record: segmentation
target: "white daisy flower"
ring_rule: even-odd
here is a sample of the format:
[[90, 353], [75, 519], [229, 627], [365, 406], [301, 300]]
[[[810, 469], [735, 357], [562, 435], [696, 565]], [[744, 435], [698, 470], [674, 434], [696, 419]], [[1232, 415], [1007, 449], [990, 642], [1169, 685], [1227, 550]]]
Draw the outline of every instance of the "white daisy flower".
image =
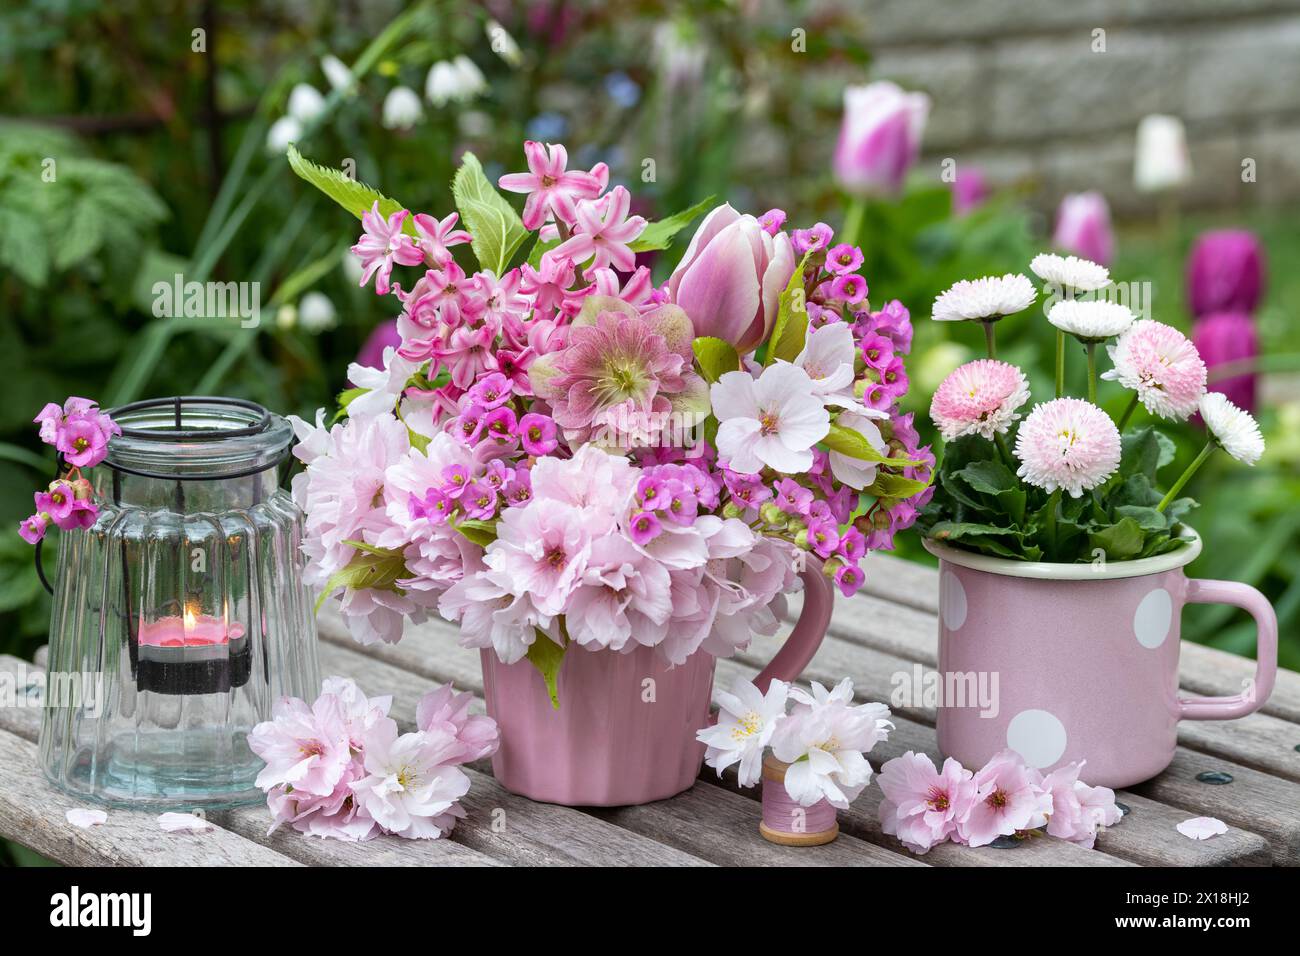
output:
[[1103, 300], [1063, 300], [1054, 304], [1048, 314], [1048, 321], [1059, 330], [1068, 333], [1085, 342], [1097, 342], [1120, 335], [1130, 327], [1135, 319], [1134, 314], [1124, 305]]
[[1108, 269], [1094, 262], [1073, 255], [1066, 257], [1053, 254], [1040, 254], [1033, 259], [1030, 265], [1031, 270], [1046, 283], [1083, 292], [1094, 291], [1108, 286], [1111, 282]]
[[1265, 450], [1265, 443], [1256, 422], [1250, 413], [1237, 407], [1221, 393], [1209, 392], [1201, 397], [1199, 405], [1200, 414], [1210, 432], [1221, 447], [1236, 459], [1252, 466], [1259, 461]]
[[381, 123], [388, 130], [408, 130], [423, 119], [423, 110], [419, 95], [407, 86], [396, 86], [388, 93], [383, 102]]
[[969, 320], [991, 322], [1026, 309], [1037, 299], [1037, 292], [1028, 278], [1020, 274], [1008, 274], [1000, 277], [990, 276], [972, 280], [961, 280], [937, 297], [932, 308], [932, 319], [939, 321], [960, 321]]

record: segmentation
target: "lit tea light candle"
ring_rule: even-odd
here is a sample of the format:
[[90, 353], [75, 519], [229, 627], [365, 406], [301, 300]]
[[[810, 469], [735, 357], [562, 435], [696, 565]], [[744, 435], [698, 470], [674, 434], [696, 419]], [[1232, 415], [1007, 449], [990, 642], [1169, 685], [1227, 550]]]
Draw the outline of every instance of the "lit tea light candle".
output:
[[142, 622], [139, 631], [139, 644], [151, 647], [193, 647], [222, 645], [241, 638], [244, 632], [240, 623], [226, 624], [224, 620], [210, 615], [198, 614], [193, 605], [187, 605], [182, 616], [166, 616], [151, 622]]
[[133, 660], [137, 667], [137, 681], [140, 689], [165, 694], [198, 694], [223, 693], [247, 682], [251, 666], [251, 650], [242, 624], [199, 612], [197, 605], [187, 604], [181, 615], [164, 616], [151, 621], [142, 621], [138, 629], [138, 647]]

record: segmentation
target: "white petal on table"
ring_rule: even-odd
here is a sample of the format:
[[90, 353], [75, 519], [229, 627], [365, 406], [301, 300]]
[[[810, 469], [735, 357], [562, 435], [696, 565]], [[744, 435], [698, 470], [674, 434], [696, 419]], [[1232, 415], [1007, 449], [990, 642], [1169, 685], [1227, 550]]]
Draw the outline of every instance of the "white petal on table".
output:
[[1223, 821], [1212, 817], [1197, 817], [1182, 822], [1176, 825], [1178, 832], [1193, 840], [1205, 840], [1217, 835], [1221, 835], [1227, 832], [1229, 828]]
[[105, 823], [107, 818], [106, 812], [98, 809], [74, 808], [68, 810], [65, 815], [67, 822], [74, 826], [85, 829]]
[[213, 825], [206, 820], [190, 813], [181, 813], [170, 812], [161, 814], [158, 818], [158, 822], [161, 829], [168, 832], [181, 832], [202, 833], [213, 829]]

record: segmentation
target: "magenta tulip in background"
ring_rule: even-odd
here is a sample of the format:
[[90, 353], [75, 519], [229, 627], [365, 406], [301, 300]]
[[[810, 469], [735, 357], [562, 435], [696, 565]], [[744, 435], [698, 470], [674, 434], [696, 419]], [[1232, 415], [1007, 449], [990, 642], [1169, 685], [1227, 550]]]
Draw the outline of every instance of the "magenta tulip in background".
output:
[[1111, 223], [1109, 207], [1104, 195], [1095, 190], [1081, 193], [1068, 194], [1062, 200], [1058, 209], [1053, 240], [1054, 245], [1071, 254], [1108, 266], [1112, 262], [1115, 249], [1115, 238]]
[[1246, 230], [1219, 230], [1204, 233], [1196, 240], [1187, 262], [1186, 275], [1188, 300], [1193, 316], [1202, 316], [1218, 312], [1236, 312], [1253, 313], [1261, 300], [1266, 278], [1266, 260], [1261, 244], [1254, 234]]
[[834, 172], [845, 191], [861, 195], [893, 195], [900, 191], [907, 172], [916, 161], [930, 106], [930, 99], [924, 94], [906, 92], [893, 83], [882, 81], [860, 86], [850, 86], [845, 89], [843, 119], [833, 161]]
[[990, 192], [986, 177], [980, 168], [970, 165], [959, 165], [957, 174], [950, 186], [952, 193], [952, 210], [955, 215], [964, 215], [980, 205], [986, 200]]
[[753, 350], [770, 333], [779, 309], [779, 297], [794, 271], [797, 262], [788, 234], [769, 235], [752, 215], [742, 215], [726, 203], [711, 211], [696, 231], [686, 252], [669, 279], [670, 299], [684, 310], [692, 321], [695, 335], [716, 337], [733, 344], [741, 355]]
[[397, 319], [392, 319], [384, 322], [374, 328], [362, 346], [356, 358], [356, 362], [361, 365], [381, 370], [384, 366], [383, 357], [384, 349], [390, 346], [396, 348], [402, 343], [397, 328]]
[[1193, 329], [1193, 342], [1205, 362], [1211, 378], [1208, 387], [1210, 391], [1221, 392], [1238, 407], [1254, 412], [1256, 405], [1257, 376], [1254, 372], [1214, 381], [1214, 368], [1228, 363], [1257, 358], [1259, 353], [1256, 329], [1252, 316], [1243, 312], [1222, 312], [1203, 316], [1195, 321]]

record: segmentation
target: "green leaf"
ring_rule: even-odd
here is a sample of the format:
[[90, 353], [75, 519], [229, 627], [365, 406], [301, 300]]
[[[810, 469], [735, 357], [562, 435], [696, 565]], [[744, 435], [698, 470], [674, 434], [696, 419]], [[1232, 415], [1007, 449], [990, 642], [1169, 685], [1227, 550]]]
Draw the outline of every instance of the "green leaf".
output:
[[543, 678], [554, 709], [558, 710], [560, 706], [557, 683], [559, 671], [567, 648], [559, 645], [539, 629], [536, 629], [536, 639], [529, 647], [526, 657], [537, 669]]
[[1162, 468], [1172, 462], [1176, 456], [1177, 449], [1175, 442], [1164, 433], [1159, 431], [1155, 431], [1155, 436], [1159, 445], [1159, 455], [1157, 463], [1157, 468]]
[[998, 460], [983, 460], [970, 463], [960, 470], [952, 473], [951, 478], [959, 479], [975, 492], [993, 496], [1004, 509], [1015, 525], [1024, 524], [1028, 495], [1009, 468]]
[[1125, 517], [1112, 526], [1089, 534], [1089, 543], [1091, 548], [1104, 550], [1107, 558], [1114, 560], [1126, 560], [1137, 556], [1143, 550], [1145, 535], [1135, 518]]
[[711, 383], [716, 382], [727, 372], [740, 370], [739, 357], [734, 346], [718, 337], [697, 337], [693, 343], [693, 350], [704, 378]]
[[504, 275], [515, 252], [528, 235], [519, 216], [507, 200], [499, 194], [486, 177], [480, 163], [473, 153], [466, 151], [462, 157], [462, 163], [452, 181], [452, 194], [463, 223], [473, 237], [471, 245], [482, 268], [491, 271], [498, 277]]
[[455, 529], [468, 540], [475, 544], [485, 548], [494, 542], [497, 538], [497, 522], [474, 519], [466, 519], [454, 525]]
[[700, 215], [710, 209], [715, 203], [716, 196], [710, 196], [688, 208], [661, 220], [648, 223], [641, 235], [628, 246], [634, 252], [668, 249], [675, 235]]
[[874, 481], [866, 490], [868, 493], [880, 498], [889, 498], [894, 499], [910, 497], [919, 493], [929, 486], [930, 482], [892, 474], [879, 470]]
[[359, 551], [346, 566], [331, 576], [324, 586], [315, 606], [317, 613], [331, 594], [340, 588], [400, 591], [395, 582], [409, 576], [402, 551], [376, 548], [359, 541], [346, 541]]
[[[404, 208], [400, 203], [385, 196], [376, 190], [351, 178], [340, 170], [323, 166], [303, 157], [294, 146], [290, 145], [287, 151], [288, 162], [298, 176], [313, 185], [359, 219], [378, 202], [380, 214], [387, 217]], [[415, 235], [411, 216], [403, 222], [403, 231], [409, 235]]]
[[1122, 435], [1121, 463], [1118, 472], [1119, 477], [1127, 477], [1141, 473], [1154, 482], [1161, 457], [1161, 445], [1153, 428], [1148, 426]]
[[793, 361], [805, 347], [808, 319], [804, 298], [803, 275], [809, 256], [813, 253], [809, 252], [799, 262], [785, 288], [779, 296], [779, 310], [769, 341], [765, 365], [779, 358], [788, 361]]
[[1121, 505], [1116, 508], [1116, 514], [1121, 518], [1132, 518], [1144, 532], [1162, 532], [1167, 530], [1169, 525], [1169, 519], [1167, 515], [1153, 507], [1138, 505]]
[[827, 434], [821, 441], [828, 449], [858, 460], [881, 463], [894, 467], [918, 466], [925, 463], [918, 460], [891, 457], [875, 448], [861, 433], [849, 427], [831, 423]]

